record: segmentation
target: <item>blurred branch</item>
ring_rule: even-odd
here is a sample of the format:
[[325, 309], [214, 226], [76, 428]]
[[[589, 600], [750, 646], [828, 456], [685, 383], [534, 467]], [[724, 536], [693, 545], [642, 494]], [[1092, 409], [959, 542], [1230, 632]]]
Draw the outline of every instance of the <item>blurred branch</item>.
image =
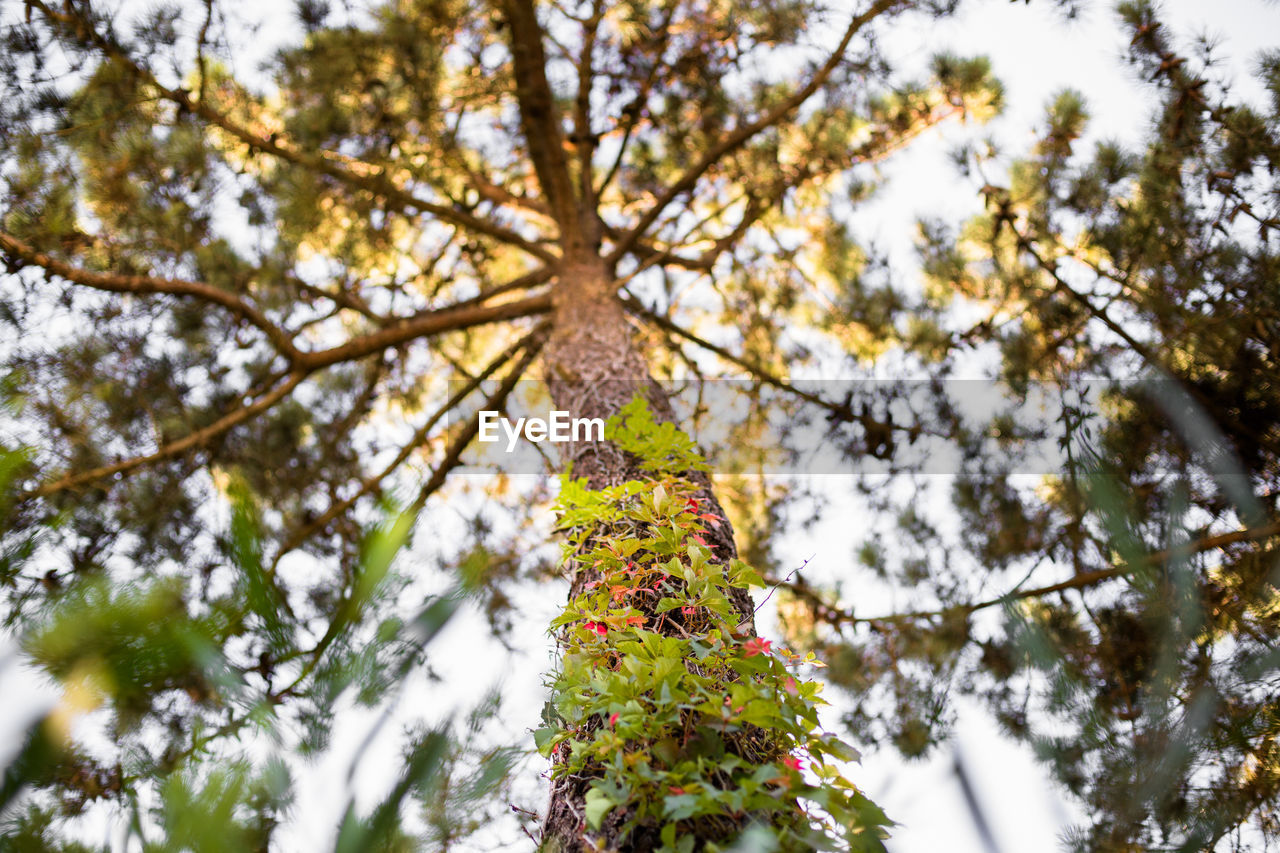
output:
[[550, 279], [552, 274], [551, 268], [542, 266], [506, 282], [482, 290], [472, 297], [459, 301], [451, 307], [457, 309], [481, 303], [495, 296], [516, 290], [526, 289], [544, 283]]
[[294, 369], [284, 382], [265, 395], [250, 403], [234, 409], [207, 426], [159, 448], [151, 454], [127, 459], [79, 473], [65, 475], [59, 479], [46, 483], [23, 495], [22, 499], [46, 496], [85, 485], [94, 481], [133, 470], [139, 467], [175, 457], [207, 443], [238, 424], [269, 409], [293, 390], [308, 375], [308, 371]]
[[1069, 285], [1057, 270], [1057, 264], [1044, 257], [1037, 249], [1029, 238], [1022, 234], [1011, 221], [1008, 225], [1014, 235], [1019, 247], [1030, 255], [1038, 267], [1053, 280], [1055, 289], [1077, 303], [1090, 315], [1102, 323], [1151, 366], [1163, 372], [1168, 372], [1163, 363], [1144, 343], [1138, 341], [1106, 313], [1105, 309], [1095, 305], [1086, 294], [1081, 293]]
[[351, 310], [380, 325], [384, 325], [390, 322], [388, 318], [375, 312], [364, 300], [356, 294], [345, 289], [339, 285], [333, 290], [322, 288], [293, 277], [289, 282], [304, 292], [332, 303], [339, 309], [345, 308]]
[[1280, 520], [1267, 524], [1198, 539], [1180, 546], [1150, 553], [1140, 560], [1118, 566], [1079, 573], [1064, 581], [1032, 589], [1015, 589], [1003, 595], [975, 602], [930, 610], [911, 611], [874, 617], [858, 617], [850, 610], [844, 610], [829, 603], [822, 592], [801, 579], [794, 580], [766, 578], [766, 583], [787, 589], [811, 607], [817, 619], [837, 627], [841, 625], [896, 623], [930, 619], [959, 613], [965, 615], [1014, 601], [1036, 598], [1068, 590], [1088, 588], [1146, 567], [1244, 542], [1260, 542], [1280, 536]]
[[136, 275], [126, 275], [86, 270], [56, 259], [38, 250], [11, 234], [0, 232], [0, 249], [13, 258], [40, 268], [72, 283], [103, 291], [144, 295], [169, 295], [193, 297], [225, 308], [263, 332], [278, 351], [292, 362], [296, 362], [302, 357], [288, 333], [273, 323], [258, 309], [233, 292], [201, 282]]
[[70, 28], [77, 37], [91, 43], [158, 91], [161, 96], [218, 128], [251, 148], [335, 179], [347, 185], [383, 198], [396, 209], [403, 211], [415, 210], [456, 225], [472, 233], [484, 235], [518, 248], [547, 263], [554, 262], [555, 257], [549, 250], [490, 220], [474, 216], [464, 210], [423, 199], [397, 185], [383, 168], [333, 151], [321, 150], [314, 153], [299, 149], [279, 132], [264, 136], [245, 127], [185, 89], [165, 86], [146, 68], [138, 64], [121, 45], [102, 33], [70, 3], [63, 4], [62, 11], [55, 10], [41, 0], [26, 0], [28, 7], [39, 10], [50, 23]]
[[666, 189], [634, 226], [625, 232], [614, 247], [607, 260], [610, 264], [615, 263], [635, 245], [675, 199], [694, 188], [702, 177], [725, 157], [746, 144], [757, 135], [780, 122], [812, 96], [830, 77], [839, 65], [854, 36], [867, 24], [889, 10], [906, 4], [906, 0], [877, 0], [869, 9], [853, 18], [835, 49], [805, 85], [754, 121], [740, 127], [710, 147], [694, 165], [689, 168]]
[[[603, 195], [618, 173], [629, 147], [630, 141], [645, 111], [645, 106], [657, 80], [662, 63], [654, 60], [650, 65], [649, 70], [634, 96], [621, 110], [621, 137], [616, 154], [611, 165], [597, 187], [593, 189], [593, 197], [598, 198]], [[659, 11], [664, 16], [661, 21], [654, 29], [655, 51], [660, 56], [670, 41], [670, 26], [676, 9], [676, 5], [668, 5]]]
[[[263, 332], [279, 352], [297, 367], [307, 373], [342, 362], [356, 359], [419, 337], [547, 312], [551, 307], [550, 294], [540, 294], [496, 305], [480, 305], [471, 300], [452, 306], [422, 312], [415, 316], [393, 321], [385, 328], [326, 350], [304, 352], [297, 349], [288, 333], [274, 324], [256, 308], [234, 293], [200, 282], [88, 271], [59, 261], [7, 233], [0, 232], [0, 248], [13, 257], [39, 267], [72, 283], [104, 291], [147, 295], [160, 294], [191, 296], [225, 307]], [[540, 269], [482, 294], [483, 298], [533, 283], [547, 275]]]
[[[648, 240], [641, 239], [636, 241], [631, 250], [642, 262], [642, 270], [656, 265], [662, 267], [672, 266], [693, 272], [710, 273], [719, 257], [734, 246], [770, 207], [764, 202], [762, 193], [753, 191], [747, 198], [746, 207], [737, 223], [722, 235], [713, 237], [709, 235], [694, 237], [694, 233], [710, 220], [720, 218], [737, 200], [712, 211], [703, 217], [702, 221], [691, 227], [683, 238], [675, 240], [665, 248], [660, 248]], [[713, 246], [693, 257], [680, 254], [676, 251], [679, 244], [693, 243], [705, 243], [710, 240]], [[786, 182], [776, 182], [768, 195], [769, 200], [773, 201], [780, 197]], [[617, 239], [622, 231], [605, 225], [604, 234], [611, 239]]]

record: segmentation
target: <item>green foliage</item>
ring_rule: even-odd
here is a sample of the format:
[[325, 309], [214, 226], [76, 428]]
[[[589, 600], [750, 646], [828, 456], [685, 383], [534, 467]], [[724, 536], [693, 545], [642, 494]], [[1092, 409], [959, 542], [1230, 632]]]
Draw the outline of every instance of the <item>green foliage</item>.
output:
[[670, 421], [657, 422], [644, 399], [639, 395], [606, 422], [605, 438], [638, 459], [643, 471], [676, 474], [710, 470], [691, 438]]
[[[1059, 421], [1038, 430], [1056, 440], [1063, 459], [1033, 487], [1012, 478], [1035, 431], [1001, 416], [947, 431], [966, 455], [950, 496], [964, 534], [956, 538], [919, 519], [926, 497], [871, 499], [883, 511], [905, 504], [897, 553], [870, 545], [877, 568], [897, 586], [929, 590], [909, 612], [852, 622], [867, 627], [853, 639], [812, 628], [836, 682], [851, 691], [850, 734], [866, 744], [891, 743], [913, 756], [944, 740], [956, 691], [980, 698], [1008, 733], [1031, 744], [1062, 785], [1082, 801], [1088, 820], [1070, 834], [1070, 847], [1081, 851], [1269, 849], [1280, 837], [1280, 779], [1276, 772], [1277, 675], [1271, 650], [1277, 631], [1280, 464], [1280, 309], [1277, 196], [1280, 167], [1280, 102], [1255, 103], [1229, 86], [1210, 42], [1183, 46], [1151, 2], [1131, 2], [1118, 9], [1131, 44], [1129, 60], [1146, 82], [1153, 107], [1147, 137], [1132, 149], [1110, 140], [1087, 144], [1089, 109], [1081, 94], [1067, 90], [1050, 99], [1035, 145], [1013, 157], [979, 147], [961, 157], [984, 197], [985, 211], [956, 230], [935, 221], [922, 226], [922, 258], [935, 308], [960, 303], [978, 319], [922, 344], [944, 371], [977, 355], [991, 359], [1014, 398], [1051, 400]], [[1273, 54], [1259, 65], [1263, 87], [1274, 84]]]
[[[1044, 382], [1083, 394], [1086, 377], [1158, 377], [1203, 416], [1123, 388], [1059, 425], [1069, 463], [1032, 490], [1007, 481], [1026, 433], [1013, 421], [965, 424], [947, 400], [880, 426], [851, 399], [818, 400], [852, 456], [903, 463], [895, 451], [927, 434], [960, 448], [965, 470], [952, 492], [965, 540], [950, 543], [924, 510], [931, 496], [872, 484], [864, 497], [899, 527], [860, 549], [869, 570], [919, 596], [922, 612], [869, 623], [797, 581], [787, 601], [799, 639], [825, 653], [833, 682], [851, 690], [850, 736], [919, 756], [942, 741], [956, 690], [980, 695], [1010, 732], [1031, 742], [1092, 812], [1079, 847], [1223, 846], [1237, 826], [1276, 835], [1275, 536], [1266, 536], [1280, 490], [1276, 190], [1280, 55], [1260, 58], [1264, 100], [1248, 103], [1220, 86], [1211, 61], [1181, 56], [1151, 2], [1121, 5], [1135, 65], [1159, 104], [1146, 146], [1086, 145], [1088, 108], [1073, 92], [1053, 100], [1037, 144], [1014, 161], [981, 147], [963, 158], [987, 209], [962, 229], [922, 228], [928, 289], [921, 300], [862, 238], [853, 210], [878, 184], [878, 161], [948, 118], [986, 120], [1005, 95], [986, 60], [942, 53], [914, 83], [895, 76], [883, 24], [911, 8], [943, 14], [954, 2], [880, 4], [834, 58], [831, 23], [849, 10], [801, 0], [576, 4], [432, 0], [340, 5], [305, 0], [294, 33], [252, 32], [217, 1], [106, 10], [87, 2], [9, 4], [0, 37], [0, 218], [6, 268], [0, 287], [2, 394], [22, 393], [0, 447], [0, 583], [6, 626], [67, 697], [31, 730], [3, 785], [6, 844], [56, 849], [59, 824], [98, 804], [135, 817], [134, 846], [269, 844], [288, 788], [264, 756], [324, 750], [342, 697], [377, 706], [427, 660], [426, 647], [469, 596], [511, 613], [539, 551], [511, 524], [498, 542], [440, 541], [441, 565], [462, 567], [457, 591], [414, 603], [393, 559], [413, 525], [388, 496], [420, 508], [463, 459], [473, 388], [428, 411], [446, 377], [515, 378], [531, 366], [571, 252], [592, 251], [645, 331], [644, 352], [655, 376], [701, 376], [713, 354], [775, 389], [795, 370], [859, 374], [872, 358], [945, 377], [977, 355], [1018, 394]], [[780, 650], [760, 647], [733, 606], [751, 575], [694, 540], [710, 523], [685, 477], [703, 468], [689, 439], [634, 404], [609, 429], [649, 478], [599, 493], [565, 481], [560, 516], [588, 565], [562, 630], [566, 706], [539, 737], [556, 747], [557, 783], [584, 781], [591, 821], [680, 849], [723, 818], [745, 848], [802, 844], [825, 823], [873, 846], [882, 818], [847, 789], [820, 783], [841, 749], [811, 727], [816, 696]], [[391, 797], [368, 815], [347, 811], [340, 843], [351, 849], [446, 848], [483, 821], [510, 755], [460, 748], [456, 726], [417, 731]], [[742, 538], [762, 567], [784, 502], [753, 486], [760, 522]], [[543, 38], [553, 105], [533, 103], [515, 58]], [[97, 755], [67, 738], [65, 722], [94, 708], [116, 739]], [[496, 483], [487, 496], [525, 511], [537, 500]], [[397, 820], [417, 802], [430, 829], [419, 838]], [[244, 52], [279, 36], [260, 75]], [[1207, 446], [1228, 447], [1238, 466], [1224, 475]], [[511, 40], [521, 8], [534, 17], [532, 38]], [[191, 834], [199, 823], [227, 825], [223, 840]]]
[[[464, 600], [461, 591], [435, 597], [412, 617], [385, 619], [374, 628], [367, 617], [388, 595], [393, 561], [405, 544], [415, 516], [396, 512], [366, 537], [365, 556], [323, 637], [308, 647], [273, 574], [262, 566], [257, 510], [243, 487], [233, 484], [228, 552], [240, 578], [233, 590], [202, 609], [190, 601], [188, 580], [180, 576], [141, 579], [124, 585], [91, 575], [59, 591], [21, 638], [27, 658], [65, 690], [57, 707], [31, 725], [26, 742], [0, 783], [0, 810], [5, 813], [3, 850], [87, 850], [59, 841], [55, 826], [98, 800], [118, 800], [135, 814], [131, 830], [143, 850], [235, 851], [267, 849], [294, 796], [290, 752], [321, 744], [331, 735], [336, 698], [349, 688], [370, 705], [401, 683]], [[403, 776], [386, 800], [365, 817], [350, 804], [337, 841], [339, 850], [418, 850], [421, 841], [401, 828], [401, 813], [415, 800], [437, 817], [432, 825], [459, 838], [481, 827], [441, 817], [471, 812], [507, 781], [518, 754], [507, 748], [483, 747], [458, 738], [455, 726], [447, 720], [411, 743]], [[83, 713], [105, 709], [123, 749], [105, 762], [77, 744], [71, 726]], [[289, 746], [291, 734], [274, 711], [284, 695], [300, 700], [301, 744]], [[221, 726], [185, 728], [171, 707], [206, 707], [223, 717]], [[227, 747], [226, 736], [263, 736], [253, 751]], [[260, 651], [255, 665], [245, 666], [235, 646], [246, 641]], [[154, 798], [144, 798], [143, 778], [157, 780]], [[169, 730], [159, 734], [148, 722], [168, 718]], [[56, 794], [57, 810], [47, 809], [47, 793]], [[473, 736], [482, 716], [469, 722]]]
[[0, 824], [0, 833], [6, 853], [100, 853], [85, 844], [60, 840], [57, 836], [58, 816], [51, 810], [34, 809], [20, 820], [7, 820], [4, 824]]
[[553, 759], [553, 780], [586, 782], [586, 837], [610, 823], [612, 838], [645, 833], [661, 851], [724, 850], [742, 833], [752, 833], [752, 849], [788, 850], [839, 849], [879, 851], [889, 819], [845, 778], [840, 764], [857, 759], [857, 753], [818, 725], [819, 683], [799, 676], [798, 667], [817, 662], [812, 654], [805, 659], [758, 637], [727, 596], [728, 589], [762, 585], [760, 577], [742, 561], [719, 562], [701, 536], [723, 520], [704, 510], [696, 485], [681, 475], [702, 466], [690, 442], [669, 424], [656, 425], [643, 402], [636, 400], [610, 422], [610, 438], [637, 456], [648, 477], [596, 491], [566, 478], [558, 504], [560, 526], [567, 530], [566, 557], [576, 569], [580, 590], [552, 624], [563, 651], [544, 725], [534, 734], [540, 752]]
[[133, 728], [157, 702], [166, 701], [169, 691], [181, 691], [197, 703], [221, 702], [223, 694], [234, 693], [234, 682], [222, 658], [222, 645], [230, 633], [234, 614], [223, 611], [197, 616], [188, 611], [179, 578], [144, 582], [120, 590], [97, 578], [81, 582], [63, 594], [42, 623], [24, 638], [23, 648], [33, 661], [60, 682], [81, 683], [86, 690], [109, 699], [119, 731]]
[[247, 760], [170, 774], [160, 789], [162, 803], [156, 816], [161, 833], [160, 838], [143, 845], [145, 853], [188, 849], [194, 853], [230, 853], [237, 851], [266, 849], [276, 821], [288, 803], [288, 793], [291, 781], [287, 768], [279, 761], [270, 762], [258, 773]]

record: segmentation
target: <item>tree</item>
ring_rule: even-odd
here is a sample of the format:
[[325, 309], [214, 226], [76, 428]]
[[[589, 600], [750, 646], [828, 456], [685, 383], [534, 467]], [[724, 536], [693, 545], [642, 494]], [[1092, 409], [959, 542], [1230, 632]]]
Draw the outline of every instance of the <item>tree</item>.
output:
[[[972, 541], [953, 548], [926, 517], [901, 515], [914, 547], [893, 555], [869, 546], [866, 560], [884, 572], [930, 579], [918, 608], [893, 614], [860, 613], [805, 584], [796, 585], [800, 614], [792, 626], [826, 651], [833, 677], [860, 697], [849, 730], [864, 742], [892, 741], [908, 754], [921, 754], [946, 734], [949, 690], [977, 696], [1010, 734], [1033, 745], [1061, 783], [1084, 802], [1091, 820], [1071, 838], [1073, 850], [1271, 849], [1277, 838], [1276, 682], [1277, 518], [1277, 256], [1280, 88], [1274, 51], [1257, 63], [1266, 101], [1255, 104], [1231, 85], [1213, 42], [1182, 43], [1148, 2], [1118, 8], [1131, 41], [1129, 59], [1158, 104], [1144, 147], [1132, 151], [1111, 140], [1081, 151], [1089, 114], [1080, 95], [1065, 91], [1053, 101], [1033, 151], [1014, 160], [977, 147], [961, 158], [985, 201], [985, 212], [957, 230], [935, 220], [922, 226], [923, 261], [940, 300], [967, 298], [983, 308], [977, 324], [952, 330], [944, 358], [998, 345], [1003, 380], [1018, 394], [1041, 389], [1062, 400], [1054, 433], [1066, 448], [1063, 464], [1032, 489], [1011, 482], [1029, 446], [1028, 424], [997, 416], [985, 432], [1001, 436], [1000, 451], [971, 454], [952, 495]], [[974, 563], [953, 559], [971, 551]]]
[[[801, 849], [822, 826], [796, 819], [795, 802], [815, 802], [856, 830], [880, 825], [875, 808], [835, 785], [812, 785], [787, 758], [849, 754], [805, 727], [813, 689], [754, 631], [729, 515], [752, 562], [772, 571], [768, 524], [783, 508], [758, 491], [745, 503], [716, 498], [692, 448], [676, 435], [660, 380], [722, 367], [750, 378], [749, 402], [825, 422], [831, 444], [909, 480], [930, 440], [958, 447], [962, 464], [952, 500], [972, 535], [950, 541], [918, 493], [872, 481], [863, 497], [903, 528], [892, 548], [870, 533], [861, 552], [866, 568], [915, 593], [917, 609], [871, 615], [797, 574], [776, 577], [794, 649], [811, 645], [851, 694], [850, 736], [921, 755], [945, 737], [953, 691], [981, 697], [1011, 734], [1028, 740], [1095, 818], [1073, 840], [1081, 850], [1216, 849], [1270, 843], [1276, 835], [1275, 284], [1276, 57], [1260, 64], [1270, 104], [1252, 107], [1220, 81], [1208, 46], [1188, 56], [1145, 3], [1123, 5], [1136, 67], [1160, 98], [1147, 146], [1079, 151], [1086, 106], [1070, 93], [1054, 101], [1039, 145], [1019, 161], [975, 147], [961, 158], [987, 211], [959, 230], [932, 220], [921, 229], [927, 298], [915, 300], [855, 238], [848, 213], [875, 184], [868, 167], [945, 118], [985, 118], [1000, 106], [986, 63], [940, 55], [927, 85], [897, 78], [875, 37], [905, 14], [946, 13], [945, 5], [881, 0], [845, 12], [804, 3], [560, 5], [403, 2], [359, 10], [298, 3], [299, 41], [270, 54], [265, 77], [252, 71], [256, 33], [213, 1], [147, 12], [32, 0], [4, 4], [0, 249], [5, 254], [6, 398], [16, 398], [0, 473], [10, 477], [0, 581], [28, 657], [68, 687], [68, 701], [103, 707], [118, 748], [97, 751], [59, 736], [59, 714], [37, 724], [0, 790], [4, 808], [24, 784], [36, 788], [4, 833], [20, 849], [57, 848], [65, 818], [99, 802], [118, 804], [152, 845], [267, 846], [288, 803], [290, 770], [267, 735], [295, 727], [302, 753], [325, 747], [338, 695], [374, 703], [438, 652], [431, 642], [466, 598], [479, 599], [498, 631], [524, 576], [545, 574], [535, 556], [496, 540], [476, 512], [475, 539], [451, 544], [456, 588], [397, 609], [412, 580], [392, 563], [419, 510], [446, 495], [478, 432], [477, 411], [508, 408], [521, 378], [545, 379], [557, 409], [612, 419], [611, 444], [571, 446], [560, 499], [571, 594], [557, 630], [563, 657], [539, 739], [557, 774], [545, 841], [712, 846], [756, 826]], [[446, 847], [489, 817], [518, 757], [466, 739], [494, 709], [485, 704], [466, 721], [416, 730], [393, 791], [371, 814], [346, 813], [340, 849]], [[1061, 400], [1053, 423], [967, 419], [945, 379], [973, 353], [994, 354], [1013, 397], [1045, 391]], [[917, 389], [891, 388], [877, 401], [798, 386], [787, 377], [795, 363], [850, 369], [892, 350], [932, 376], [930, 404], [899, 415]], [[633, 775], [624, 742], [681, 774], [730, 754], [782, 808], [719, 799], [748, 787]], [[1033, 489], [1008, 478], [1046, 435], [1063, 453]], [[658, 662], [675, 658], [677, 714], [659, 724]], [[706, 673], [733, 683], [721, 706], [745, 721], [716, 729]], [[746, 720], [755, 690], [776, 696], [771, 719]], [[398, 817], [412, 799], [425, 804], [418, 838]], [[636, 678], [586, 680], [577, 662]], [[955, 300], [983, 315], [966, 326]]]
[[[123, 9], [32, 1], [5, 4], [4, 205], [0, 247], [9, 263], [5, 320], [19, 335], [5, 355], [23, 393], [15, 441], [39, 450], [19, 477], [9, 532], [44, 531], [4, 576], [11, 625], [25, 627], [27, 652], [51, 673], [105, 703], [122, 750], [105, 762], [34, 731], [23, 760], [69, 812], [102, 798], [136, 810], [143, 791], [160, 784], [160, 824], [176, 844], [191, 813], [211, 818], [251, 805], [241, 844], [266, 845], [288, 794], [278, 766], [229, 765], [202, 777], [199, 762], [267, 719], [287, 718], [305, 725], [304, 747], [324, 744], [331, 702], [353, 680], [369, 702], [409, 670], [452, 610], [450, 596], [430, 601], [413, 621], [374, 620], [396, 588], [388, 566], [414, 515], [442, 487], [478, 431], [476, 417], [448, 418], [466, 400], [497, 410], [535, 364], [558, 408], [582, 417], [615, 417], [641, 387], [660, 420], [671, 416], [652, 377], [670, 357], [647, 357], [630, 323], [638, 318], [662, 344], [698, 342], [776, 386], [777, 328], [815, 308], [800, 292], [810, 257], [779, 232], [810, 233], [824, 246], [823, 276], [856, 262], [857, 250], [833, 219], [829, 192], [859, 165], [873, 162], [949, 116], [987, 116], [1000, 98], [983, 62], [939, 57], [931, 83], [892, 86], [873, 34], [906, 11], [944, 11], [904, 0], [878, 0], [845, 14], [808, 3], [554, 5], [508, 0], [487, 8], [430, 0], [335, 13], [324, 3], [297, 4], [306, 39], [271, 56], [271, 79], [257, 81], [240, 60], [252, 37], [219, 5], [160, 7], [131, 21]], [[744, 684], [763, 677], [749, 603], [736, 575], [734, 537], [707, 479], [686, 468], [662, 487], [701, 509], [709, 566], [739, 618], [715, 630]], [[554, 785], [544, 842], [584, 850], [586, 828], [604, 845], [681, 846], [633, 802], [603, 821], [598, 765]], [[393, 816], [407, 794], [441, 790], [442, 731], [419, 737], [391, 799], [363, 823], [348, 817], [338, 843], [403, 845]], [[653, 475], [615, 445], [573, 446], [567, 458], [595, 495]], [[670, 288], [712, 282], [724, 305], [708, 316], [739, 333], [735, 348], [705, 342], [675, 310]], [[820, 323], [865, 321], [871, 336], [886, 330], [893, 292], [857, 283]], [[753, 824], [782, 830], [790, 819], [740, 808], [721, 820], [690, 819], [689, 843], [722, 844]], [[608, 537], [600, 519], [586, 519], [572, 561], [571, 608], [602, 576], [582, 559]], [[366, 534], [413, 456], [430, 463], [404, 514]], [[765, 741], [757, 755], [730, 746], [745, 770], [777, 768], [791, 741]], [[288, 580], [282, 560], [300, 550], [323, 561], [320, 581]], [[377, 425], [391, 411], [416, 419], [398, 446]], [[442, 407], [423, 413], [441, 370], [459, 380]], [[645, 525], [695, 523], [660, 501]], [[42, 839], [50, 815], [35, 808], [18, 831]], [[833, 816], [861, 802], [813, 788]], [[228, 534], [209, 520], [227, 502], [234, 508]], [[872, 845], [877, 816], [865, 812], [860, 839]], [[692, 579], [668, 588], [689, 595]]]

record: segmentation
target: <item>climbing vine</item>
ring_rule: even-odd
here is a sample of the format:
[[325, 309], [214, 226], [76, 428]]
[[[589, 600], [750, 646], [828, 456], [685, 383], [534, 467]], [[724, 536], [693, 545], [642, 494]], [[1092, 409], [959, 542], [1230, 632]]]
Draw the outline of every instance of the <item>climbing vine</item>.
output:
[[752, 619], [733, 605], [728, 590], [763, 585], [758, 574], [741, 560], [718, 560], [702, 535], [724, 521], [710, 511], [692, 472], [707, 470], [690, 439], [669, 423], [656, 423], [639, 399], [610, 421], [605, 436], [637, 459], [640, 477], [598, 491], [566, 475], [558, 502], [559, 525], [566, 533], [565, 558], [576, 570], [575, 594], [551, 628], [563, 648], [559, 669], [549, 678], [553, 697], [535, 734], [539, 751], [553, 759], [553, 783], [585, 785], [585, 809], [579, 828], [587, 848], [607, 849], [646, 837], [644, 848], [674, 853], [731, 849], [724, 839], [747, 842], [752, 850], [880, 850], [890, 820], [842, 774], [840, 763], [857, 759], [855, 750], [819, 726], [820, 683], [802, 677], [800, 670], [821, 665], [755, 635]]

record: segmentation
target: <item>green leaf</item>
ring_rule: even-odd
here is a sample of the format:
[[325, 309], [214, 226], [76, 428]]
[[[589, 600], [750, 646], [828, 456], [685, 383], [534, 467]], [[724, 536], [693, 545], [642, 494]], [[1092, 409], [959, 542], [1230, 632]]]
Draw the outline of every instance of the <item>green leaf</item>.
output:
[[534, 730], [534, 739], [537, 750], [545, 757], [550, 755], [550, 747], [559, 730], [554, 728], [543, 726]]
[[586, 794], [584, 811], [588, 826], [593, 829], [599, 829], [604, 818], [616, 805], [603, 791], [593, 786]]

